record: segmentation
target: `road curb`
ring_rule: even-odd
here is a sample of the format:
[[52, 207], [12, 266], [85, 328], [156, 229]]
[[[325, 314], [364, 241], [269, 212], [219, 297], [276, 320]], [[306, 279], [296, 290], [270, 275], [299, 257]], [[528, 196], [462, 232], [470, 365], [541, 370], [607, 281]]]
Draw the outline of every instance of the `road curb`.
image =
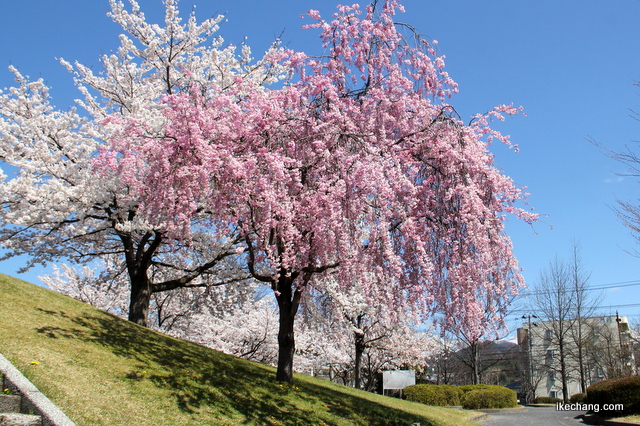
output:
[[527, 408], [523, 406], [519, 406], [514, 408], [496, 409], [477, 409], [473, 411], [479, 411], [481, 414], [476, 415], [468, 419], [473, 422], [481, 421], [486, 419], [490, 417], [490, 414], [505, 413], [505, 412], [509, 413], [518, 412], [526, 412]]
[[639, 423], [633, 423], [622, 421], [606, 419], [594, 414], [585, 414], [583, 417], [583, 421], [588, 424], [606, 426], [639, 426]]
[[481, 411], [481, 412], [489, 414], [494, 413], [504, 413], [521, 412], [525, 412], [528, 410], [527, 407], [523, 406], [520, 406], [512, 408], [492, 409], [478, 409], [474, 411]]
[[485, 413], [482, 413], [469, 418], [470, 419], [468, 420], [473, 422], [483, 420], [489, 417], [489, 414]]

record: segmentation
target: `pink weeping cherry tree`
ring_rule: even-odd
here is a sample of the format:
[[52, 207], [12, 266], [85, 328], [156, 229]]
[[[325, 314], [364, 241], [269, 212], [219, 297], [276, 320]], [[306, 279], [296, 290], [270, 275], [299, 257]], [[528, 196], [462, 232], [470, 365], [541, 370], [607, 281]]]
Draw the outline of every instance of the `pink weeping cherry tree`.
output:
[[174, 237], [188, 240], [193, 229], [209, 226], [201, 211], [208, 211], [211, 223], [241, 230], [245, 265], [252, 276], [272, 287], [279, 310], [277, 381], [293, 381], [294, 319], [307, 288], [321, 288], [330, 272], [345, 292], [357, 285], [368, 303], [398, 307], [392, 315], [401, 315], [409, 308], [425, 316], [444, 312], [452, 325], [459, 318], [469, 330], [481, 330], [485, 311], [501, 313], [504, 301], [523, 284], [509, 239], [504, 232], [504, 221], [508, 212], [530, 223], [537, 217], [516, 204], [527, 195], [495, 167], [488, 146], [494, 139], [509, 144], [509, 139], [490, 127], [490, 120], [518, 113], [513, 106], [500, 106], [464, 125], [448, 101], [458, 88], [445, 71], [443, 57], [429, 44], [394, 22], [394, 15], [403, 9], [397, 0], [374, 2], [363, 10], [357, 5], [339, 7], [331, 22], [323, 21], [317, 11], [307, 13], [314, 20], [307, 28], [319, 30], [326, 55], [315, 57], [289, 50], [270, 57], [290, 70], [289, 80], [280, 88], [266, 88], [240, 76], [223, 91], [194, 84], [190, 91], [163, 97], [164, 115], [169, 124], [160, 138], [141, 120], [118, 121], [110, 147], [95, 164], [105, 172], [119, 174], [141, 201], [139, 214]]

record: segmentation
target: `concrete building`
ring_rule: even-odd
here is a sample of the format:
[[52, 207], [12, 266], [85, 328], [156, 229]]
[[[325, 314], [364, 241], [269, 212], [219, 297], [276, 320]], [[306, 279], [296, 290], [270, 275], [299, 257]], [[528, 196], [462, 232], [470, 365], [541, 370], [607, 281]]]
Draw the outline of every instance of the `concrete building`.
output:
[[632, 339], [627, 317], [605, 316], [584, 318], [579, 321], [575, 319], [560, 321], [539, 321], [535, 315], [522, 317], [528, 319], [518, 331], [518, 343], [524, 364], [522, 368], [526, 372], [524, 381], [527, 385], [529, 403], [534, 397], [541, 396], [563, 398], [562, 373], [562, 361], [564, 361], [567, 383], [567, 398], [574, 394], [581, 392], [593, 383], [606, 379], [631, 376], [637, 373], [633, 353]]

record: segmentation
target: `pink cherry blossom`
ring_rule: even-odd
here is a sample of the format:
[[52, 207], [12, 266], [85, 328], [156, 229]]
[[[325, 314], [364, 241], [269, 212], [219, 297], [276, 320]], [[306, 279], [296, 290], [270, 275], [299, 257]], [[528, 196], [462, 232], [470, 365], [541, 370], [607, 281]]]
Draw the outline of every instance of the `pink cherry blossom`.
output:
[[495, 140], [511, 145], [509, 138], [491, 127], [491, 120], [520, 112], [511, 105], [499, 106], [465, 125], [448, 101], [459, 89], [444, 69], [444, 60], [424, 39], [409, 44], [397, 30], [393, 15], [401, 9], [398, 1], [386, 0], [361, 12], [357, 6], [340, 6], [331, 23], [324, 21], [316, 11], [309, 12], [314, 22], [305, 27], [318, 30], [328, 54], [320, 59], [289, 51], [271, 57], [274, 67], [288, 67], [290, 78], [281, 89], [269, 89], [247, 78], [228, 86], [193, 86], [190, 90], [163, 98], [166, 123], [163, 135], [154, 137], [150, 125], [133, 121], [110, 139], [115, 154], [104, 154], [101, 166], [113, 171], [114, 166], [141, 203], [141, 215], [170, 236], [188, 241], [195, 228], [214, 226], [218, 229], [239, 229], [244, 242], [246, 267], [254, 278], [270, 285], [276, 296], [280, 314], [278, 379], [290, 381], [295, 348], [293, 323], [306, 287], [322, 289], [328, 273], [333, 275], [343, 293], [358, 288], [370, 304], [391, 305], [391, 316], [410, 309], [426, 318], [441, 312], [448, 327], [463, 325], [472, 336], [487, 328], [486, 311], [499, 322], [509, 298], [523, 284], [509, 238], [503, 233], [506, 213], [531, 223], [538, 217], [519, 206], [524, 192], [495, 167], [488, 146]]

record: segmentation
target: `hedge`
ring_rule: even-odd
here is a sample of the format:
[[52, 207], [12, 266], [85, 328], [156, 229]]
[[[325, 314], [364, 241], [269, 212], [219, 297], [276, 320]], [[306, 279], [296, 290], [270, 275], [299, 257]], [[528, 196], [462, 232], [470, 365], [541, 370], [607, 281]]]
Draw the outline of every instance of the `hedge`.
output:
[[[640, 413], [640, 376], [636, 376], [627, 378], [603, 380], [588, 387], [587, 392], [587, 404], [598, 404], [601, 410], [600, 412], [609, 415], [627, 415]], [[623, 404], [624, 410], [612, 410], [604, 411], [605, 404]]]
[[467, 385], [459, 386], [458, 389], [459, 389], [465, 394], [473, 390], [488, 389], [493, 387], [497, 385], [477, 384], [475, 385]]
[[465, 408], [470, 409], [497, 408], [511, 408], [517, 406], [517, 397], [516, 392], [502, 386], [494, 385], [467, 385], [459, 387], [448, 385], [420, 384], [406, 387], [403, 391], [403, 398], [408, 400], [422, 403], [427, 405], [442, 406], [450, 406], [461, 405]]
[[408, 400], [422, 403], [427, 405], [442, 406], [453, 406], [460, 405], [460, 395], [461, 391], [455, 386], [451, 385], [418, 384], [405, 387], [403, 390], [403, 398]]
[[464, 394], [462, 400], [462, 406], [466, 409], [486, 409], [509, 408], [517, 407], [517, 396], [516, 392], [503, 386], [493, 385], [474, 385], [477, 387], [463, 390]]
[[586, 402], [586, 393], [576, 393], [570, 397], [570, 403], [574, 404], [576, 403], [580, 403], [582, 404]]

